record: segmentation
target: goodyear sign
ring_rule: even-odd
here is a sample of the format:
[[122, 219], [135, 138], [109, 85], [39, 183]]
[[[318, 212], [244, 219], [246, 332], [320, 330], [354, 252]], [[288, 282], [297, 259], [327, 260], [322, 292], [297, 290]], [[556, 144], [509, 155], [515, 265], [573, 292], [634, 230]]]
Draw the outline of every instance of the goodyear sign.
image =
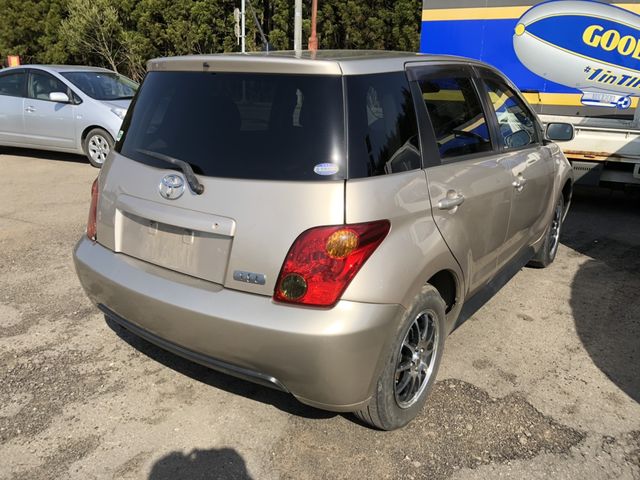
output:
[[585, 114], [584, 107], [606, 107], [623, 111], [636, 104], [640, 91], [640, 2], [620, 4], [606, 3], [587, 0], [554, 0], [543, 2], [517, 2], [521, 5], [505, 5], [505, 0], [487, 0], [484, 7], [478, 7], [476, 2], [468, 1], [469, 7], [464, 1], [424, 0], [421, 52], [460, 55], [479, 59], [496, 66], [508, 75], [525, 93], [530, 101], [543, 107], [554, 106], [543, 113], [574, 114]]

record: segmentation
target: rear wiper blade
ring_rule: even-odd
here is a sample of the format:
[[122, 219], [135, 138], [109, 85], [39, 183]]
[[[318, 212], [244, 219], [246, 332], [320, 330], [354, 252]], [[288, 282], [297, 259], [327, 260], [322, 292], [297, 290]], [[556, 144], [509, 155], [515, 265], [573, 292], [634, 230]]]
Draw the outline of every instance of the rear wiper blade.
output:
[[137, 149], [136, 151], [143, 154], [166, 162], [176, 166], [183, 172], [192, 191], [200, 196], [204, 191], [204, 185], [199, 182], [190, 164], [186, 162], [164, 154], [143, 149]]

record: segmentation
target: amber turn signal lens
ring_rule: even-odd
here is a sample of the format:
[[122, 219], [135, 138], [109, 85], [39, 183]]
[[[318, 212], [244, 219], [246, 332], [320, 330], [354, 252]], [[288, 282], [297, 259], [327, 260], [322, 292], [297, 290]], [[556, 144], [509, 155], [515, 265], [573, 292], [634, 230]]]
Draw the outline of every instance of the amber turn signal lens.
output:
[[351, 230], [347, 229], [343, 229], [337, 231], [330, 235], [326, 243], [326, 251], [330, 258], [341, 259], [346, 257], [352, 253], [358, 246], [359, 242], [359, 238], [357, 234]]
[[283, 296], [289, 300], [297, 300], [304, 296], [307, 291], [307, 283], [304, 278], [300, 275], [294, 273], [286, 276], [281, 282], [280, 287], [280, 291]]
[[390, 231], [391, 224], [387, 219], [366, 223], [316, 227], [306, 230], [297, 237], [287, 254], [276, 283], [273, 297], [275, 301], [317, 307], [331, 308], [337, 303], [353, 278]]

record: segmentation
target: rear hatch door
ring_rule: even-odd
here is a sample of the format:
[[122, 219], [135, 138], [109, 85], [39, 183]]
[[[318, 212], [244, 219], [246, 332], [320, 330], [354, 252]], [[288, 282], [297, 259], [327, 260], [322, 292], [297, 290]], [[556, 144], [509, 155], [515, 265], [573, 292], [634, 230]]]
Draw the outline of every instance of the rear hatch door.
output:
[[[302, 231], [315, 226], [344, 223], [344, 124], [340, 76], [183, 72], [151, 72], [147, 77], [123, 125], [123, 131], [114, 155], [103, 171], [98, 226], [98, 241], [109, 248], [158, 266], [237, 289], [268, 295], [272, 294], [279, 270], [291, 244]], [[145, 153], [156, 152], [188, 162], [204, 188], [203, 194], [196, 194], [186, 181], [184, 172], [165, 162]], [[183, 184], [183, 191], [168, 198], [161, 193], [163, 181], [167, 179]]]

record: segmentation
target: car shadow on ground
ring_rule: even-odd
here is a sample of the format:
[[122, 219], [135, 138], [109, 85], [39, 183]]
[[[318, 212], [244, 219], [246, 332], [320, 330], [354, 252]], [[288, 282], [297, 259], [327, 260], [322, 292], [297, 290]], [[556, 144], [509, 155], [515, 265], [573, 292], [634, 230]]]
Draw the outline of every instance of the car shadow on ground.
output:
[[165, 350], [137, 336], [107, 317], [105, 317], [106, 324], [123, 340], [140, 352], [157, 362], [179, 373], [197, 381], [233, 394], [243, 396], [252, 400], [271, 405], [287, 413], [309, 419], [325, 419], [335, 417], [337, 413], [320, 410], [303, 404], [298, 401], [290, 394], [246, 381], [216, 371], [181, 357]]
[[597, 189], [579, 189], [574, 196], [573, 204], [565, 222], [561, 242], [575, 251], [568, 255], [584, 255], [589, 257], [579, 268], [572, 282], [570, 303], [573, 313], [577, 334], [595, 365], [613, 382], [630, 397], [640, 403], [640, 192], [615, 192]]
[[189, 480], [206, 479], [251, 480], [243, 459], [234, 449], [226, 448], [222, 449], [195, 449], [187, 453], [176, 451], [169, 453], [155, 462], [152, 467], [149, 476], [149, 480]]
[[31, 149], [8, 147], [2, 147], [0, 150], [0, 156], [5, 155], [9, 155], [19, 157], [40, 158], [38, 159], [75, 163], [84, 163], [90, 166], [87, 158], [83, 155], [68, 153]]

